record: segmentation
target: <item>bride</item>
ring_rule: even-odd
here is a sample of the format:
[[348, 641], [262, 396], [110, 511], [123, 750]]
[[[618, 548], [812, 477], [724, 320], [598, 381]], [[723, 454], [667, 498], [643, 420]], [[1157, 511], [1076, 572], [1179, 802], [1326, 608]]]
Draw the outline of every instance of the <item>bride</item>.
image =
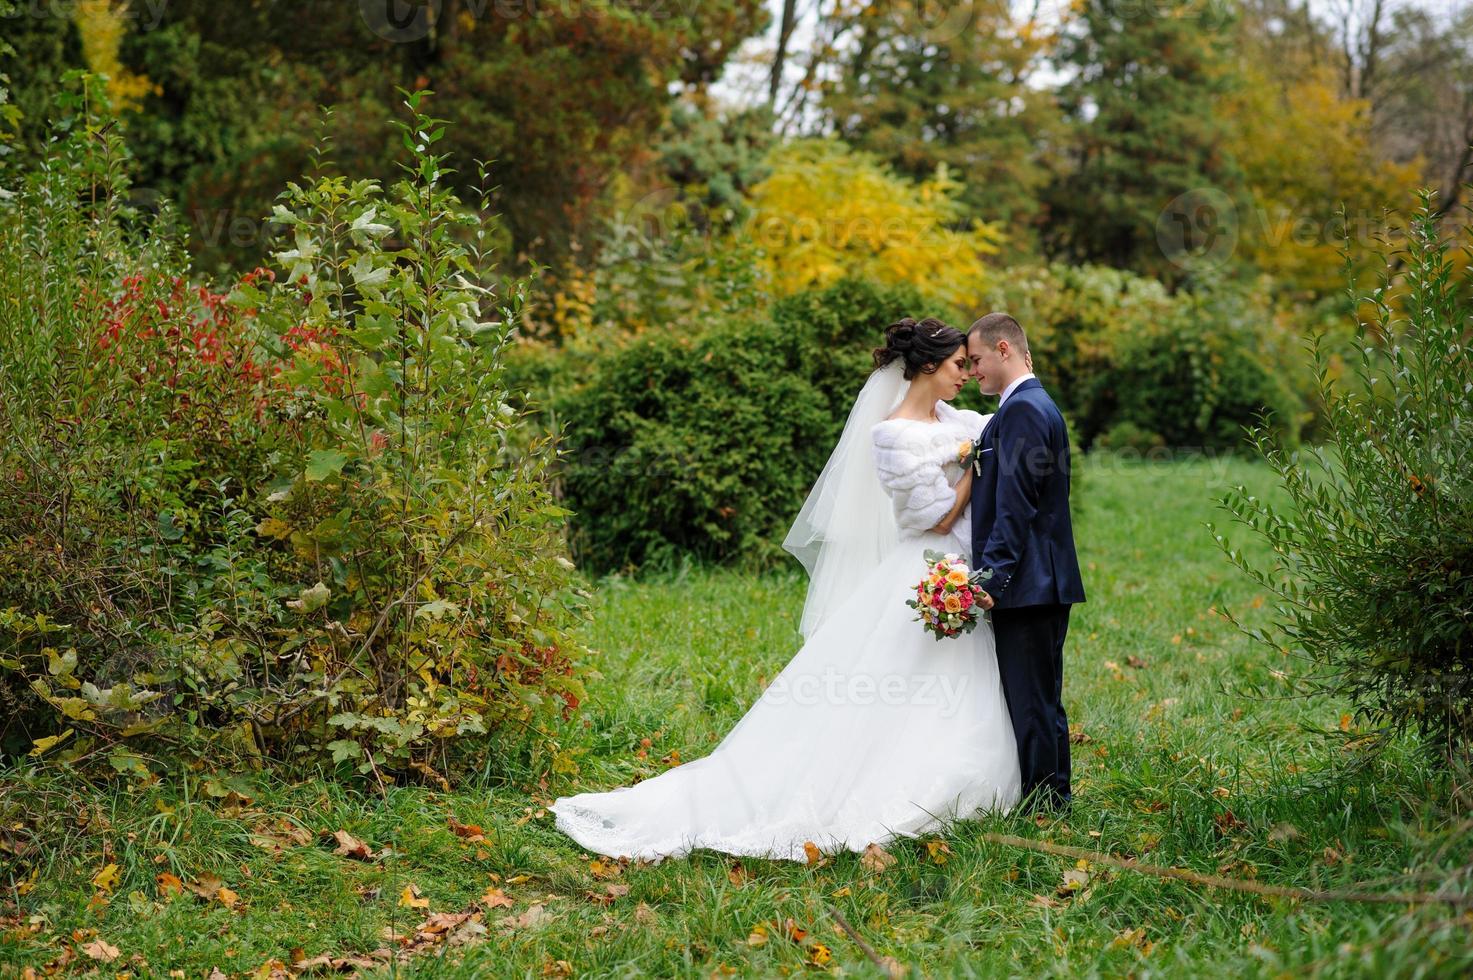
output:
[[905, 602], [927, 570], [923, 555], [929, 548], [970, 558], [969, 501], [972, 471], [963, 461], [987, 418], [949, 405], [971, 375], [963, 333], [937, 320], [904, 319], [888, 328], [872, 372], [853, 406], [839, 442], [783, 544], [805, 564], [811, 578], [800, 627], [806, 642], [711, 753], [631, 786], [558, 798], [551, 806], [559, 829], [587, 849], [607, 856], [657, 860], [705, 848], [736, 855], [804, 861], [806, 842], [828, 853], [929, 833], [984, 810], [1007, 810], [1020, 796], [1019, 762], [995, 656], [992, 627], [984, 621], [971, 633], [939, 641], [924, 631]]

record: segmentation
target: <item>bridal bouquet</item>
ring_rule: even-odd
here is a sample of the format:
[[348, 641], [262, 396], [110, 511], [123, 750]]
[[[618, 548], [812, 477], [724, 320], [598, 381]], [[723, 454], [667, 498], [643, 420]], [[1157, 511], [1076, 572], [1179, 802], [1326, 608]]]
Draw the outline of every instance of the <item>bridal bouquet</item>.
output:
[[916, 610], [925, 630], [933, 633], [938, 640], [971, 632], [984, 613], [980, 605], [981, 583], [991, 576], [990, 572], [972, 572], [958, 554], [944, 554], [928, 549], [924, 554], [928, 569], [927, 575], [916, 585], [916, 597], [905, 604]]

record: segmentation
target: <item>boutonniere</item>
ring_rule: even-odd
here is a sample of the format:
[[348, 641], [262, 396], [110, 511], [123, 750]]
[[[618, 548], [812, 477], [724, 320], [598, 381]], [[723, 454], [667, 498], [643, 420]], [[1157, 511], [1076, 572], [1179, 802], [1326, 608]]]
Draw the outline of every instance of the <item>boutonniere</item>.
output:
[[982, 470], [982, 447], [980, 443], [975, 445], [972, 449], [969, 462], [977, 476], [981, 476]]
[[959, 464], [965, 466], [973, 457], [975, 448], [972, 440], [964, 440], [959, 446], [957, 453], [957, 460]]

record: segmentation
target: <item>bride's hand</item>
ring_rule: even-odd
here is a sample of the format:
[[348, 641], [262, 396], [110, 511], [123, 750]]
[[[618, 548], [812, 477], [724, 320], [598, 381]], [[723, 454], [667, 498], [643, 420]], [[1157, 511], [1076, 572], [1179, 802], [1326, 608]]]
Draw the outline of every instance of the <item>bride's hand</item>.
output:
[[931, 533], [944, 534], [949, 532], [951, 528], [969, 504], [974, 472], [970, 466], [963, 467], [962, 475], [952, 487], [956, 495], [954, 503], [949, 513], [930, 529]]

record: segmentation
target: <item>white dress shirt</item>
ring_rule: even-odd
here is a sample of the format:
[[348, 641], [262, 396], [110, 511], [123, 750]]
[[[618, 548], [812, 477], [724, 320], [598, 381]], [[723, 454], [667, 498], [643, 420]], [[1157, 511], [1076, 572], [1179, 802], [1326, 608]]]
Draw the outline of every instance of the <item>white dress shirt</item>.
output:
[[1015, 390], [1020, 385], [1025, 381], [1035, 377], [1034, 373], [1028, 372], [1016, 379], [1006, 387], [1000, 395], [999, 408]]

